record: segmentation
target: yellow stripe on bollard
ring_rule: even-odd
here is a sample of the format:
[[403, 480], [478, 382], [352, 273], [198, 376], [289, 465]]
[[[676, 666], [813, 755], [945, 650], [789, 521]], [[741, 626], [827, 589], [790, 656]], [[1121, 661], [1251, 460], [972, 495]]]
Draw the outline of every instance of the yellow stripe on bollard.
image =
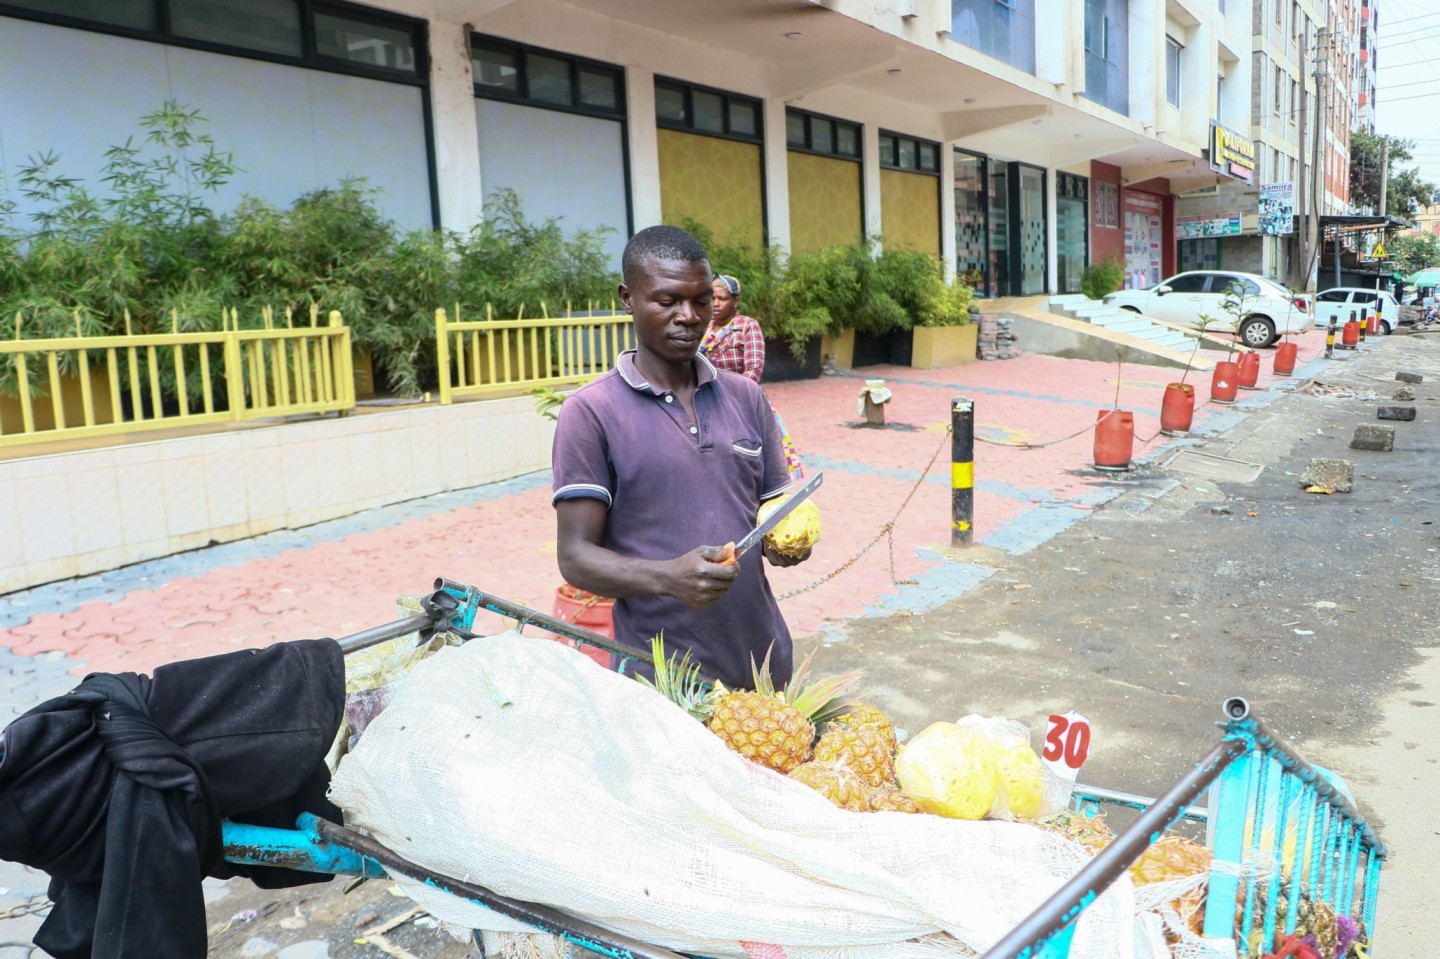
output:
[[952, 462], [951, 467], [952, 489], [967, 489], [973, 487], [974, 477], [974, 466], [973, 462], [956, 463]]

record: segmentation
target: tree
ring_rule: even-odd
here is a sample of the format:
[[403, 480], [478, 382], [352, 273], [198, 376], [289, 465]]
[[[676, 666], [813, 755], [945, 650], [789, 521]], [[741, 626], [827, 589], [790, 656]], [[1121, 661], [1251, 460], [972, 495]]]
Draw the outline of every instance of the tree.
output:
[[1388, 186], [1386, 192], [1386, 213], [1408, 219], [1414, 217], [1424, 206], [1429, 205], [1437, 189], [1435, 185], [1423, 180], [1416, 169], [1400, 169], [1403, 164], [1413, 160], [1414, 141], [1356, 130], [1351, 135], [1350, 200], [1355, 207], [1377, 209], [1380, 201], [1382, 166], [1382, 144], [1388, 144], [1384, 163], [1388, 168]]
[[1440, 238], [1433, 234], [1418, 235], [1403, 233], [1395, 236], [1387, 242], [1388, 259], [1395, 262], [1400, 272], [1407, 275], [1422, 269], [1440, 266]]

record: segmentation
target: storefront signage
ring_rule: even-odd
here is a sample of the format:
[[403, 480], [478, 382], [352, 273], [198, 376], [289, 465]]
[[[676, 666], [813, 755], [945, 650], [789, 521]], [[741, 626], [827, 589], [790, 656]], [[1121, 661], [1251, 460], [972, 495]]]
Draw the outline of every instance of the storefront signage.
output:
[[1124, 207], [1127, 212], [1133, 212], [1159, 215], [1163, 214], [1163, 200], [1159, 195], [1130, 190], [1126, 190], [1124, 194]]
[[1288, 235], [1294, 233], [1295, 201], [1295, 190], [1293, 182], [1261, 184], [1259, 188], [1258, 214], [1259, 232], [1264, 235]]
[[1241, 215], [1237, 213], [1228, 213], [1217, 216], [1194, 216], [1178, 217], [1176, 221], [1177, 239], [1195, 239], [1237, 235], [1241, 235]]
[[1252, 182], [1255, 174], [1257, 153], [1254, 141], [1212, 120], [1210, 130], [1209, 164], [1212, 170], [1246, 182]]

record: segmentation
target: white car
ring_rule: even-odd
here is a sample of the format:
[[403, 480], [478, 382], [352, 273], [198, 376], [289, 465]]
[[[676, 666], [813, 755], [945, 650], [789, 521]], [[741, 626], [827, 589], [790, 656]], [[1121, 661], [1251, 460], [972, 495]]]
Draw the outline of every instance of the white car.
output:
[[1317, 295], [1314, 319], [1317, 327], [1326, 328], [1333, 316], [1338, 328], [1348, 321], [1353, 313], [1358, 318], [1360, 309], [1365, 309], [1368, 315], [1380, 315], [1380, 333], [1387, 335], [1400, 324], [1400, 304], [1390, 292], [1364, 288], [1339, 287], [1323, 291]]
[[[1284, 333], [1300, 333], [1312, 327], [1305, 298], [1260, 275], [1223, 271], [1187, 271], [1144, 290], [1125, 290], [1105, 296], [1103, 302], [1159, 320], [1192, 328], [1236, 332], [1243, 343], [1253, 348], [1269, 347]], [[1242, 313], [1238, 323], [1224, 310], [1225, 293], [1232, 288], [1240, 294]], [[1206, 316], [1214, 319], [1207, 326]]]

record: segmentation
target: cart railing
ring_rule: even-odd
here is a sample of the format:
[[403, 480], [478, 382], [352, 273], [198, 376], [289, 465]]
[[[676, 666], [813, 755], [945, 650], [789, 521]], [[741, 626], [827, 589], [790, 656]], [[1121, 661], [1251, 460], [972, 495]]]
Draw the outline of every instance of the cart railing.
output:
[[[1080, 805], [1103, 803], [1141, 809], [1141, 816], [1046, 902], [983, 955], [982, 959], [1065, 959], [1078, 916], [1174, 825], [1184, 818], [1207, 822], [1213, 859], [1209, 874], [1203, 931], [1205, 939], [1232, 940], [1240, 957], [1269, 954], [1277, 938], [1295, 934], [1302, 897], [1327, 905], [1339, 917], [1359, 918], [1364, 934], [1373, 941], [1380, 872], [1387, 851], [1374, 829], [1324, 773], [1304, 760], [1256, 717], [1242, 698], [1226, 701], [1223, 740], [1171, 789], [1156, 799], [1081, 787], [1076, 790]], [[1193, 803], [1209, 788], [1212, 800], [1208, 809], [1193, 809]]]

